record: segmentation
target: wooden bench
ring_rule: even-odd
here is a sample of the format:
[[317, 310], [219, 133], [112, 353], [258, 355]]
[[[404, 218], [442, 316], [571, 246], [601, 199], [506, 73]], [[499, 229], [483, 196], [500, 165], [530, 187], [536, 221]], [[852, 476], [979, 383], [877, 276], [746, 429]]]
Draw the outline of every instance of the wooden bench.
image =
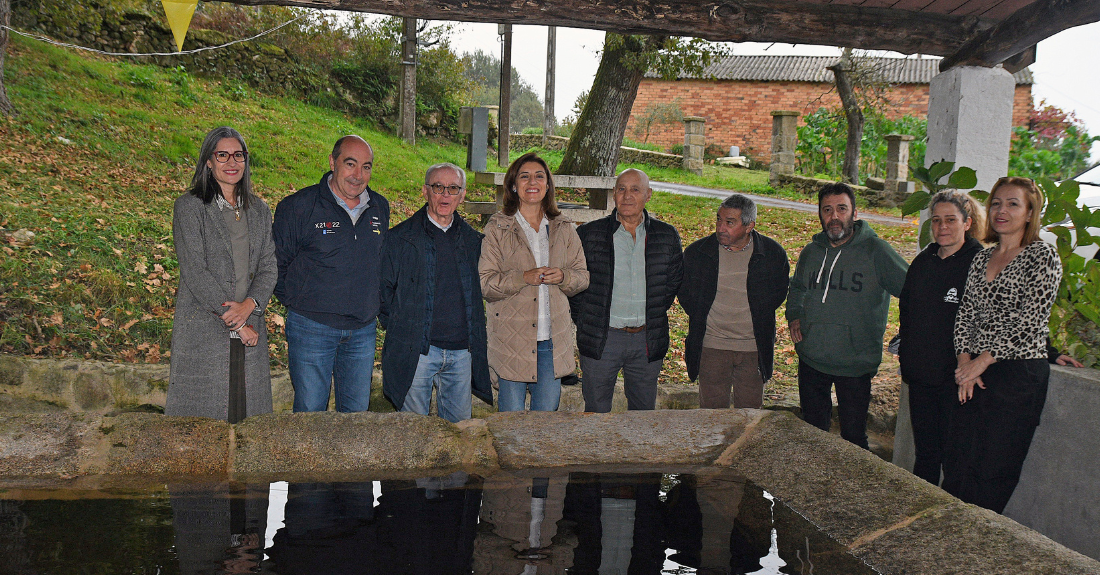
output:
[[[573, 207], [566, 205], [559, 206], [564, 214], [574, 222], [584, 223], [609, 215], [614, 206], [613, 190], [616, 178], [612, 176], [582, 176], [553, 174], [555, 189], [566, 188], [587, 190], [588, 198], [588, 207]], [[496, 190], [496, 202], [465, 202], [466, 210], [472, 214], [480, 214], [483, 226], [491, 215], [502, 209], [504, 193], [504, 173], [494, 172], [477, 172], [474, 179], [475, 183], [494, 186]]]

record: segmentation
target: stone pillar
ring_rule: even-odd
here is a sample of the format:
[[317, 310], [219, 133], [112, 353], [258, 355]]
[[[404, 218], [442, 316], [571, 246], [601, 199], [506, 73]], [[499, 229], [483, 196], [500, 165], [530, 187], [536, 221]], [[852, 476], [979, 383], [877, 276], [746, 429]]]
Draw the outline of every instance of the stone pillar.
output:
[[910, 142], [916, 138], [910, 135], [892, 134], [885, 136], [888, 146], [887, 152], [885, 188], [887, 195], [912, 193], [915, 187], [914, 183], [908, 181], [908, 172], [909, 150]]
[[778, 110], [771, 112], [773, 119], [771, 150], [770, 183], [774, 186], [778, 184], [778, 175], [791, 175], [795, 174], [797, 139], [797, 121], [801, 112]]
[[997, 179], [1007, 174], [1011, 134], [1015, 83], [1011, 74], [1001, 68], [957, 67], [937, 75], [931, 80], [929, 94], [926, 166], [941, 160], [954, 161], [956, 167], [970, 167], [976, 171], [979, 189], [989, 190]]
[[706, 145], [705, 136], [705, 119], [697, 116], [684, 116], [683, 120], [685, 133], [683, 156], [683, 168], [697, 175], [702, 175], [704, 150]]
[[467, 150], [466, 169], [476, 172], [487, 172], [487, 158], [489, 111], [488, 107], [461, 107], [459, 121], [459, 132], [467, 135]]

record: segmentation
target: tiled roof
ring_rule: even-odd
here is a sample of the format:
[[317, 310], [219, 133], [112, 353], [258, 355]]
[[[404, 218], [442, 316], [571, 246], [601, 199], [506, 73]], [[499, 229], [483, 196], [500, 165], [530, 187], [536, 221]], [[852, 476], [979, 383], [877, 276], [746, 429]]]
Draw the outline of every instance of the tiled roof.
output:
[[[779, 56], [760, 55], [756, 56], [730, 56], [705, 68], [704, 77], [711, 79], [753, 81], [793, 81], [823, 83], [833, 83], [833, 73], [826, 68], [840, 60], [835, 56]], [[875, 57], [869, 58], [883, 74], [886, 81], [892, 84], [927, 84], [939, 71], [940, 58], [898, 58]], [[1033, 84], [1034, 80], [1028, 68], [1013, 74], [1017, 84]], [[696, 76], [681, 73], [680, 78], [691, 78]], [[646, 78], [657, 78], [656, 74], [648, 72]]]

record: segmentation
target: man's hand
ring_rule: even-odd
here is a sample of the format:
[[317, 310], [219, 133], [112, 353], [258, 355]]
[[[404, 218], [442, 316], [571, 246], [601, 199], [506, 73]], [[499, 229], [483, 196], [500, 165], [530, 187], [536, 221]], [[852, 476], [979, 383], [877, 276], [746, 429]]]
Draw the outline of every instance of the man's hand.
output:
[[228, 301], [223, 303], [222, 306], [230, 308], [221, 315], [221, 317], [226, 326], [231, 329], [238, 330], [243, 326], [252, 312], [256, 309], [256, 305], [252, 298], [245, 298], [244, 302], [236, 302]]
[[798, 343], [803, 339], [800, 327], [800, 319], [789, 320], [788, 325], [791, 339], [793, 343]]

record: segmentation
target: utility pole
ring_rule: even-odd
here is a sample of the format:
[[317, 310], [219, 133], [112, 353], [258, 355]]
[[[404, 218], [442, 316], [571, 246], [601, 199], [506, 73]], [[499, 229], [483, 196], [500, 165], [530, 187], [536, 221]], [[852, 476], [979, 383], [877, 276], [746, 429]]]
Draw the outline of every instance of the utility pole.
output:
[[510, 107], [512, 76], [511, 56], [512, 48], [512, 24], [499, 24], [498, 29], [498, 35], [502, 36], [502, 46], [500, 92], [500, 97], [498, 117], [498, 164], [503, 167], [508, 167], [509, 161]]
[[544, 96], [543, 148], [546, 149], [548, 145], [550, 135], [552, 134], [556, 121], [554, 110], [555, 80], [556, 46], [556, 27], [552, 26], [548, 28], [547, 58], [546, 71], [546, 84]]
[[399, 136], [409, 144], [415, 144], [416, 129], [415, 106], [416, 98], [417, 33], [417, 20], [413, 18], [403, 18], [402, 62], [402, 77], [400, 97], [399, 124]]

